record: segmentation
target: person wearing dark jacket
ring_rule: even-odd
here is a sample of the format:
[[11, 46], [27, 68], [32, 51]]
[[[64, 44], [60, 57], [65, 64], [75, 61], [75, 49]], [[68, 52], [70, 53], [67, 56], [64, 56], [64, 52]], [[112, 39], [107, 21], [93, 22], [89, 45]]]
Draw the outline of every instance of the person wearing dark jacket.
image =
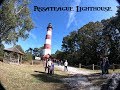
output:
[[105, 58], [101, 58], [100, 62], [100, 66], [102, 73], [102, 75], [105, 74]]
[[108, 57], [104, 58], [106, 59], [105, 62], [105, 73], [108, 74], [109, 74], [109, 71], [108, 70], [110, 65], [109, 62]]

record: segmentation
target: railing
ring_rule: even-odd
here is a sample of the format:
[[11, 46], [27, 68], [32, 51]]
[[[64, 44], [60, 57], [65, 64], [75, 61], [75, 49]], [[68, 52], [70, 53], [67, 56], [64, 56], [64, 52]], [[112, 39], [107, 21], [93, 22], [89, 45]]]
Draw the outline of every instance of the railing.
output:
[[[88, 66], [84, 65], [83, 66], [80, 62], [79, 67], [80, 68], [85, 68], [93, 70], [97, 70], [101, 68], [99, 67], [101, 66], [93, 64], [91, 65], [86, 65]], [[114, 64], [114, 63], [110, 65], [109, 68], [109, 69], [113, 69], [113, 71], [116, 69], [120, 69], [120, 64]]]

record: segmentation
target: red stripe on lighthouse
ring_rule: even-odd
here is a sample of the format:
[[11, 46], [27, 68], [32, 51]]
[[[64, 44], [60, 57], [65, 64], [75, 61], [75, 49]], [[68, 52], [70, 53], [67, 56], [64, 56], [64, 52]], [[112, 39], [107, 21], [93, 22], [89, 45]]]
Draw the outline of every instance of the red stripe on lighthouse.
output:
[[51, 45], [49, 44], [44, 44], [44, 49], [51, 49]]
[[52, 31], [52, 28], [48, 28], [47, 31]]
[[51, 35], [46, 35], [46, 38], [44, 39], [51, 39]]

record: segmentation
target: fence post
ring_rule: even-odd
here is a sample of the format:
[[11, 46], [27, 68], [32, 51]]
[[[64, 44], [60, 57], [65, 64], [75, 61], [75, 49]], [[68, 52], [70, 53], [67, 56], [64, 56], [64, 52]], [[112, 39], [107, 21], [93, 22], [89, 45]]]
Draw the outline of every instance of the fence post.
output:
[[113, 72], [115, 70], [115, 66], [113, 62]]
[[94, 69], [94, 63], [93, 65], [93, 71]]
[[81, 68], [81, 62], [79, 65], [79, 68]]

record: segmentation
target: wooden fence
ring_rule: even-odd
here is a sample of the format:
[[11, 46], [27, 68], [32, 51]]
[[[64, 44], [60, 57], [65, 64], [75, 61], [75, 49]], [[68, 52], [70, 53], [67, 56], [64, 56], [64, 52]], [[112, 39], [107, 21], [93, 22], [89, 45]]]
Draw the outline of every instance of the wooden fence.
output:
[[[80, 62], [79, 67], [80, 68], [84, 68], [93, 70], [97, 70], [101, 68], [99, 67], [101, 66], [93, 64], [91, 65], [86, 65], [88, 66], [84, 65], [83, 66]], [[110, 65], [109, 69], [113, 69], [113, 71], [116, 69], [120, 69], [120, 64], [114, 64], [114, 63]]]

